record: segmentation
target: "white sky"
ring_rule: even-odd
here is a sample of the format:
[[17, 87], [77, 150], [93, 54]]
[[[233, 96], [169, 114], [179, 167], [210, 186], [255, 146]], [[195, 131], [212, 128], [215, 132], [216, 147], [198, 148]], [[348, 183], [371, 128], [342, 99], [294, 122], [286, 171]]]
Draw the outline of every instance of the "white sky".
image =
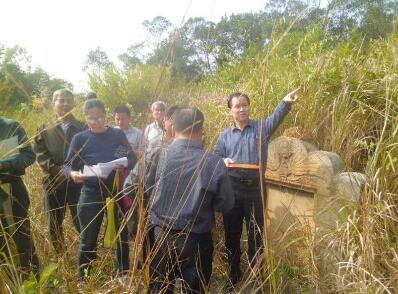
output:
[[143, 0], [137, 1], [129, 0], [1, 0], [0, 31], [0, 43], [8, 47], [19, 45], [26, 49], [28, 53], [32, 58], [32, 65], [41, 67], [54, 77], [61, 78], [73, 83], [76, 91], [87, 90], [86, 75], [82, 70], [87, 53], [98, 46], [104, 49], [112, 61], [117, 61], [117, 56], [125, 51], [129, 45], [144, 40], [146, 34], [141, 23], [145, 20], [151, 20], [158, 15], [166, 17], [175, 24], [179, 24], [187, 10], [186, 19], [193, 16], [200, 16], [216, 22], [225, 14], [244, 12], [258, 12], [264, 8], [268, 0]]

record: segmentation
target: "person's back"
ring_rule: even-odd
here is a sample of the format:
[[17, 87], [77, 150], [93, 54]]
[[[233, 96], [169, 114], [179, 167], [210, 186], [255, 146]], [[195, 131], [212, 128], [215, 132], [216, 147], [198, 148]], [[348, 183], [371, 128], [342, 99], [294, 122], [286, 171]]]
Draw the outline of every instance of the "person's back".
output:
[[199, 142], [186, 139], [175, 139], [173, 143], [161, 154], [158, 172], [160, 176], [156, 190], [151, 215], [152, 223], [161, 226], [165, 225], [175, 230], [187, 230], [194, 233], [202, 233], [210, 231], [214, 224], [214, 214], [216, 210], [222, 212], [229, 209], [228, 201], [230, 200], [225, 194], [229, 189], [229, 181], [227, 175], [227, 171], [221, 158], [204, 150]]
[[153, 227], [155, 242], [154, 249], [156, 253], [151, 264], [153, 278], [151, 282], [151, 293], [172, 293], [177, 275], [183, 279], [183, 293], [204, 293], [209, 284], [212, 268], [213, 245], [211, 231], [215, 222], [215, 211], [225, 212], [232, 208], [234, 201], [226, 168], [221, 158], [217, 156], [204, 151], [202, 146], [204, 115], [196, 108], [180, 108], [173, 115], [173, 126], [176, 133], [176, 137], [169, 147], [162, 152], [159, 160], [151, 210], [151, 223]]

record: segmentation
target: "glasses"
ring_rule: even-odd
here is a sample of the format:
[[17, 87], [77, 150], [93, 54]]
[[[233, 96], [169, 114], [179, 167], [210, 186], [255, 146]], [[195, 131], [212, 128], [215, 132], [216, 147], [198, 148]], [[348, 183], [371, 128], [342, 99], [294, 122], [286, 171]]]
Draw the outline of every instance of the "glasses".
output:
[[102, 123], [106, 120], [105, 119], [104, 117], [98, 117], [94, 118], [90, 117], [86, 117], [86, 120], [87, 122], [92, 124], [97, 123]]

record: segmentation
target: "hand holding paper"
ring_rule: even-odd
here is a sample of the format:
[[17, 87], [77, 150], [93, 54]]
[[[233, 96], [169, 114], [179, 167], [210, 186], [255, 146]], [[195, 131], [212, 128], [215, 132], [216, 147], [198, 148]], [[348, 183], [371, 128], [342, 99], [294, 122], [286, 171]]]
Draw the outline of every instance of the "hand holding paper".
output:
[[123, 157], [106, 163], [99, 163], [96, 165], [91, 166], [85, 165], [83, 171], [82, 175], [88, 177], [93, 177], [107, 178], [112, 171], [118, 168], [125, 167], [129, 166], [128, 165], [128, 161], [127, 157]]

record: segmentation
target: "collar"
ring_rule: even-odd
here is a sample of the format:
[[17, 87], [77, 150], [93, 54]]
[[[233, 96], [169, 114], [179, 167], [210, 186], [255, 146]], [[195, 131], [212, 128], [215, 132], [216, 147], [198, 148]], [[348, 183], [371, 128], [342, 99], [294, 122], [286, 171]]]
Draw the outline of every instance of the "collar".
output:
[[196, 148], [203, 149], [203, 147], [201, 143], [195, 140], [192, 140], [180, 138], [175, 138], [170, 145], [171, 146], [179, 147]]
[[255, 121], [251, 120], [249, 120], [247, 124], [244, 128], [245, 129], [241, 130], [237, 127], [236, 127], [235, 123], [232, 127], [232, 131], [234, 132], [235, 131], [244, 131], [246, 128], [251, 127], [249, 128], [254, 128], [255, 126]]
[[[71, 126], [77, 127], [78, 129], [80, 122], [72, 115], [71, 114], [71, 118], [69, 122], [67, 123]], [[56, 126], [60, 126], [63, 122], [58, 117], [56, 120]]]

